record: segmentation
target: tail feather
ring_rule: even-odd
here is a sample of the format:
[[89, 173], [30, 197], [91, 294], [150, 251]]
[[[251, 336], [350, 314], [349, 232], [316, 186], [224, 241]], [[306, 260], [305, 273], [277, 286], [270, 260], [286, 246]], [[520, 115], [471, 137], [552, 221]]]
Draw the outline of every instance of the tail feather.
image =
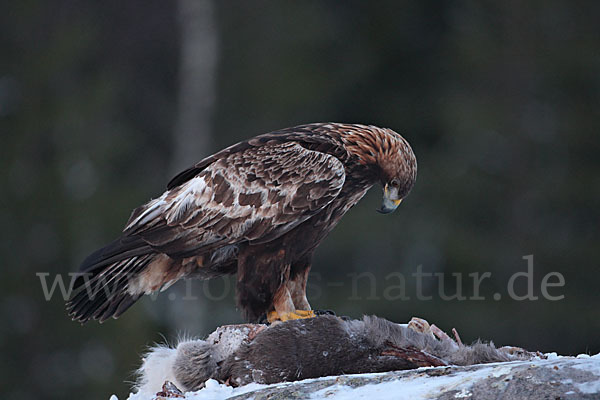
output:
[[67, 304], [67, 310], [72, 319], [84, 323], [92, 319], [103, 322], [111, 317], [117, 318], [134, 303], [142, 294], [128, 292], [130, 280], [138, 275], [152, 262], [156, 254], [150, 246], [138, 237], [126, 236], [112, 242], [103, 248], [93, 253], [85, 259], [80, 268], [82, 274], [74, 281], [73, 293]]
[[154, 251], [151, 246], [146, 243], [143, 239], [138, 236], [124, 236], [115, 240], [106, 246], [90, 254], [82, 263], [79, 271], [84, 272], [100, 268], [132, 257], [139, 256], [151, 253]]

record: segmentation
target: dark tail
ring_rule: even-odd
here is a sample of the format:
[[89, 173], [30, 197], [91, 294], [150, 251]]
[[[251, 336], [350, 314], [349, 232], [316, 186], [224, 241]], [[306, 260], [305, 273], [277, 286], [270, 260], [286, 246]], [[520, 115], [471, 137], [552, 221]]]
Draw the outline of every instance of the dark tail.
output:
[[142, 294], [132, 294], [128, 292], [129, 280], [139, 274], [152, 261], [156, 254], [148, 244], [138, 237], [134, 236], [124, 236], [88, 256], [83, 262], [80, 268], [80, 274], [75, 280], [71, 297], [67, 303], [67, 310], [72, 319], [84, 323], [92, 319], [102, 322], [111, 317], [117, 318], [131, 306]]

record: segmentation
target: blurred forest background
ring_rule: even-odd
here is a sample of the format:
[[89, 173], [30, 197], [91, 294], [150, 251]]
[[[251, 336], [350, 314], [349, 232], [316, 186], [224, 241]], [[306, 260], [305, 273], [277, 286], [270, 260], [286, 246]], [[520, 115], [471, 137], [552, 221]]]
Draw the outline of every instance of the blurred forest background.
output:
[[[403, 134], [411, 142], [420, 164], [416, 187], [394, 215], [376, 215], [382, 193], [376, 187], [343, 220], [317, 252], [308, 295], [313, 307], [355, 317], [371, 313], [400, 322], [420, 315], [447, 331], [456, 326], [465, 342], [481, 338], [532, 349], [570, 354], [600, 352], [600, 257], [599, 242], [600, 200], [600, 1], [391, 1], [387, 2], [154, 0], [86, 2], [33, 0], [1, 3], [0, 10], [0, 94], [1, 238], [0, 325], [1, 345], [0, 381], [5, 399], [108, 398], [112, 392], [125, 399], [141, 354], [152, 343], [175, 339], [182, 332], [203, 336], [222, 324], [240, 322], [230, 279], [178, 284], [155, 299], [145, 297], [119, 319], [82, 326], [68, 319], [59, 290], [46, 302], [38, 273], [48, 273], [49, 285], [56, 275], [75, 271], [85, 256], [118, 236], [132, 209], [160, 194], [173, 174], [223, 146], [278, 128], [319, 121], [359, 122], [389, 127]], [[484, 300], [442, 300], [437, 279], [424, 279], [424, 293], [433, 299], [419, 302], [412, 275], [420, 264], [424, 272], [445, 273], [444, 292], [474, 295], [469, 274], [491, 272], [479, 291]], [[506, 295], [507, 280], [527, 266], [522, 256], [534, 254], [534, 291], [538, 301], [515, 301]], [[561, 272], [566, 286], [549, 290], [551, 295], [565, 295], [559, 302], [542, 299], [539, 285], [548, 272]], [[390, 298], [391, 272], [405, 276], [407, 300]], [[462, 273], [462, 287], [458, 287], [452, 273]], [[523, 279], [516, 293], [526, 289]]]

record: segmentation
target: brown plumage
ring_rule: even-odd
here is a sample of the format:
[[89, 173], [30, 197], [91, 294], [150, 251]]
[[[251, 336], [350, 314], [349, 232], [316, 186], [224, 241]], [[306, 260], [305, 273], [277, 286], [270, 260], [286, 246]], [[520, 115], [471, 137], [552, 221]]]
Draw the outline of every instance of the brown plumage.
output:
[[118, 317], [142, 295], [163, 289], [182, 277], [208, 278], [238, 272], [238, 302], [248, 320], [255, 320], [268, 311], [284, 313], [311, 309], [304, 292], [314, 250], [347, 211], [361, 199], [369, 188], [379, 181], [384, 188], [384, 201], [380, 212], [391, 212], [409, 192], [416, 179], [416, 160], [408, 143], [394, 131], [371, 126], [331, 123], [317, 123], [288, 128], [255, 137], [227, 148], [201, 161], [172, 179], [163, 195], [134, 210], [120, 238], [89, 256], [81, 266], [82, 275], [76, 280], [74, 294], [66, 306], [73, 319], [83, 322], [93, 319], [103, 321], [110, 317]]

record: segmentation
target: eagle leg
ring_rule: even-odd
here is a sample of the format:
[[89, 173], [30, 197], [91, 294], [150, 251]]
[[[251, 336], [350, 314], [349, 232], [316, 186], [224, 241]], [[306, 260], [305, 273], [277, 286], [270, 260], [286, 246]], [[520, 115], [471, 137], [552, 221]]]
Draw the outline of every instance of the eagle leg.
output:
[[275, 294], [273, 304], [274, 310], [267, 313], [267, 318], [270, 324], [277, 321], [285, 321], [297, 319], [311, 318], [316, 316], [312, 310], [296, 310], [293, 300], [287, 285], [285, 284], [279, 288]]
[[287, 288], [289, 292], [295, 308], [301, 310], [311, 311], [312, 309], [307, 299], [306, 294], [306, 288], [308, 276], [310, 270], [310, 266], [305, 266], [303, 270], [299, 271], [293, 271], [290, 275], [290, 279], [286, 283]]

